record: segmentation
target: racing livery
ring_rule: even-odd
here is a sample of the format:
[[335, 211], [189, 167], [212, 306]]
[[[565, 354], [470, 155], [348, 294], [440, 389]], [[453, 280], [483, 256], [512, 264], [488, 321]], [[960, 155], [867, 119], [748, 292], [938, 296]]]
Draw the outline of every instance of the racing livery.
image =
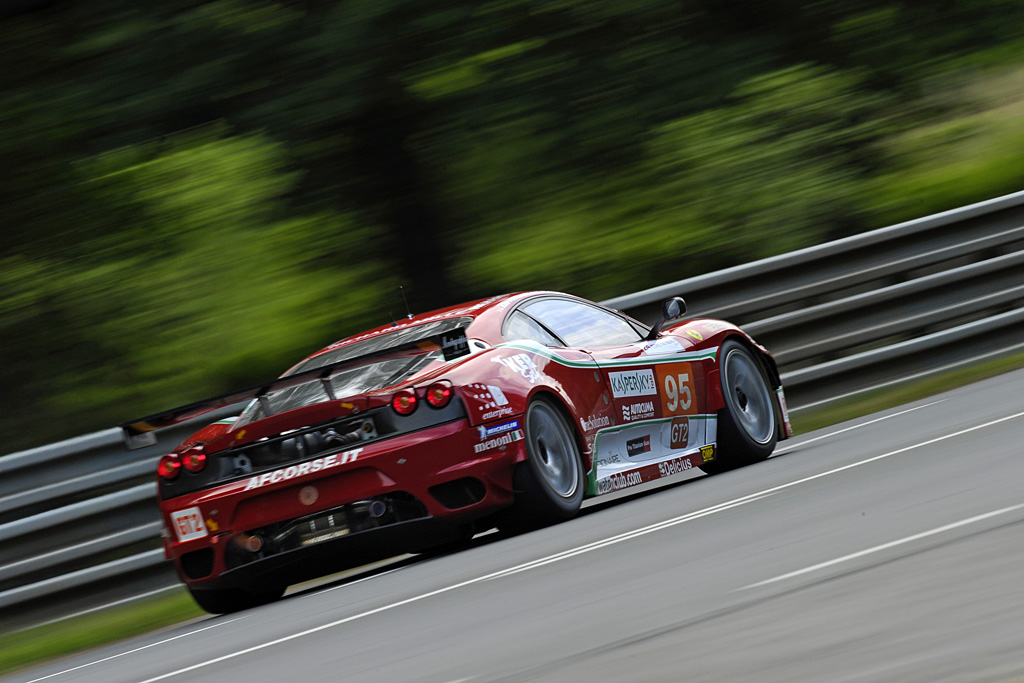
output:
[[276, 380], [122, 424], [128, 447], [153, 442], [153, 431], [223, 406], [249, 401], [239, 416], [206, 426], [160, 460], [157, 476], [165, 552], [201, 607], [215, 613], [236, 611], [278, 598], [289, 584], [402, 553], [423, 551], [459, 542], [486, 528], [520, 531], [572, 518], [585, 499], [700, 468], [711, 474], [768, 458], [778, 440], [791, 436], [782, 385], [772, 356], [737, 327], [719, 320], [681, 320], [686, 305], [677, 297], [664, 302], [662, 318], [653, 328], [592, 302], [555, 292], [528, 292], [495, 297], [408, 318], [332, 344], [302, 361]]

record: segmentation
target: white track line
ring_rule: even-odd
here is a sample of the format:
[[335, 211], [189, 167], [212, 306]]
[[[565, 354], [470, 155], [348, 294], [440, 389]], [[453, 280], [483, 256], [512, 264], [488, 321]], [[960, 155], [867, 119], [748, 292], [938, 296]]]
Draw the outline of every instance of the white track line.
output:
[[928, 531], [916, 534], [814, 565], [745, 586], [736, 591], [745, 590], [774, 583], [805, 574], [894, 547], [967, 525], [1024, 508], [1024, 504], [1018, 504], [935, 528]]
[[544, 558], [438, 589], [286, 636], [148, 679], [139, 683], [150, 683], [186, 673], [344, 624], [467, 586], [487, 581], [498, 576], [505, 575], [573, 556], [591, 547], [601, 547], [620, 538], [626, 540], [644, 532], [656, 530], [749, 502], [788, 488], [886, 458], [993, 426], [1017, 418], [1024, 417], [1024, 411], [1014, 414], [863, 460], [744, 496], [698, 511], [600, 541]]
[[236, 617], [207, 626], [182, 634], [168, 638], [140, 647], [61, 671], [28, 681], [28, 683], [35, 683], [42, 681], [64, 674], [72, 672], [115, 659], [160, 645], [237, 621], [245, 617]]
[[805, 440], [800, 441], [791, 445], [785, 446], [775, 451], [774, 455], [781, 455], [792, 451], [807, 444], [830, 438], [849, 431], [857, 429], [918, 410], [938, 404], [950, 399], [940, 399], [922, 405], [900, 411], [848, 427], [834, 431], [824, 435]]

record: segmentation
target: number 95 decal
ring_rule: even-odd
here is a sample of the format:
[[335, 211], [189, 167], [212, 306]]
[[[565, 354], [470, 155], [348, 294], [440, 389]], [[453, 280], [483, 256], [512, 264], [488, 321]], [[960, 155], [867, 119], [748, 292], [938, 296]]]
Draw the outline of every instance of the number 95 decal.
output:
[[657, 378], [662, 403], [663, 415], [692, 415], [698, 412], [693, 374], [689, 363], [674, 363], [656, 366]]

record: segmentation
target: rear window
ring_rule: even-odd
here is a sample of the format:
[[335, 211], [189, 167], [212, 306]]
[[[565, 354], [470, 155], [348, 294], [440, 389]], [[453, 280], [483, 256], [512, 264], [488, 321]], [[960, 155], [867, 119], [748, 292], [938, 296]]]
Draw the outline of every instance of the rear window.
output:
[[[427, 323], [380, 334], [372, 338], [339, 347], [302, 362], [287, 372], [285, 377], [344, 361], [367, 356], [366, 362], [336, 372], [330, 379], [334, 394], [338, 399], [381, 389], [398, 384], [424, 370], [436, 362], [444, 362], [444, 356], [440, 346], [427, 342], [443, 333], [468, 326], [473, 319], [466, 317]], [[235, 427], [290, 410], [328, 400], [330, 397], [321, 382], [317, 380], [297, 386], [269, 393], [266, 402], [269, 406], [269, 413], [265, 413], [263, 404], [255, 400], [248, 405], [241, 415]], [[420, 341], [424, 342], [422, 348], [397, 349]], [[393, 353], [387, 353], [391, 349], [396, 349]]]

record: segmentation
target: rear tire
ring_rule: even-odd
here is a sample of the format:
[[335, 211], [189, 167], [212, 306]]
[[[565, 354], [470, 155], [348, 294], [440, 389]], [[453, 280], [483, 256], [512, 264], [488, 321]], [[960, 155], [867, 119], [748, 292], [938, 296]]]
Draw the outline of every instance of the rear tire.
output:
[[764, 460], [773, 452], [777, 441], [779, 428], [774, 399], [764, 366], [746, 346], [734, 340], [728, 340], [720, 347], [719, 366], [722, 394], [725, 405], [718, 413], [717, 428], [718, 432], [716, 460], [701, 466], [702, 470], [712, 475]]
[[193, 598], [202, 609], [213, 614], [223, 614], [241, 611], [276, 601], [285, 593], [285, 586], [261, 592], [254, 592], [240, 588], [204, 589], [194, 589], [190, 587], [188, 589]]
[[517, 492], [515, 503], [499, 517], [498, 528], [505, 532], [516, 533], [557, 523], [575, 516], [580, 508], [585, 490], [585, 477], [575, 434], [560, 410], [549, 399], [539, 398], [529, 405], [525, 418], [525, 434], [528, 459], [517, 465], [513, 478], [513, 485]]

